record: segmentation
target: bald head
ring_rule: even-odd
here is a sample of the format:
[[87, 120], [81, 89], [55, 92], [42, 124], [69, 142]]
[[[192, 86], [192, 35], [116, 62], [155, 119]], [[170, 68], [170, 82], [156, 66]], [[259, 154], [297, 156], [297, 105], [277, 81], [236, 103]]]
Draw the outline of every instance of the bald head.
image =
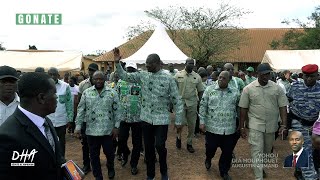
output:
[[227, 71], [222, 71], [219, 76], [224, 77], [229, 81], [230, 80], [229, 76], [230, 78], [230, 73]]
[[228, 87], [228, 84], [230, 80], [230, 73], [227, 71], [223, 71], [219, 74], [218, 79], [218, 84], [221, 89], [224, 89]]
[[99, 75], [103, 75], [105, 74], [101, 71], [97, 71], [92, 75], [94, 76]]
[[161, 63], [161, 59], [160, 59], [159, 55], [155, 54], [149, 54], [151, 55], [147, 55], [149, 56], [147, 57], [145, 66], [146, 66], [148, 72], [155, 73], [159, 71], [162, 67]]
[[230, 63], [226, 63], [224, 66], [224, 71], [229, 71], [230, 75], [230, 79], [233, 75], [234, 73], [234, 66]]
[[93, 78], [93, 82], [94, 84], [96, 89], [99, 90], [103, 89], [105, 81], [104, 74], [102, 71], [96, 71], [93, 75], [92, 80]]
[[48, 75], [52, 76], [51, 77], [55, 82], [56, 83], [57, 83], [59, 76], [59, 70], [57, 68], [53, 67], [51, 67], [50, 69], [49, 67], [48, 74]]
[[212, 70], [214, 70], [212, 66], [210, 65], [208, 65], [206, 69], [209, 75], [210, 74], [214, 71]]

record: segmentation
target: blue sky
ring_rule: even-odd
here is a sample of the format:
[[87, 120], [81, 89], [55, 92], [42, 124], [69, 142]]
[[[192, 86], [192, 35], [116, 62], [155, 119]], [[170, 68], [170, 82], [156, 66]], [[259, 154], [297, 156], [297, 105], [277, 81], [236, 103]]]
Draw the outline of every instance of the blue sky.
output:
[[[0, 40], [7, 49], [27, 49], [29, 44], [36, 45], [38, 49], [73, 50], [81, 51], [85, 54], [92, 53], [96, 50], [110, 50], [114, 47], [120, 45], [127, 41], [124, 37], [128, 27], [137, 24], [142, 20], [149, 20], [142, 11], [157, 7], [164, 8], [170, 6], [180, 6], [193, 7], [200, 6], [209, 7], [214, 9], [220, 1], [214, 0], [134, 0], [120, 0], [114, 1], [92, 0], [88, 1], [80, 0], [10, 0], [0, 6], [0, 15], [1, 21], [0, 36]], [[292, 27], [281, 24], [282, 20], [287, 19], [298, 18], [303, 20], [313, 12], [315, 6], [320, 5], [320, 0], [230, 0], [229, 3], [252, 12], [239, 21], [240, 25], [245, 28], [277, 28]], [[15, 23], [15, 13], [62, 13], [62, 17], [63, 25], [57, 26], [17, 26]]]

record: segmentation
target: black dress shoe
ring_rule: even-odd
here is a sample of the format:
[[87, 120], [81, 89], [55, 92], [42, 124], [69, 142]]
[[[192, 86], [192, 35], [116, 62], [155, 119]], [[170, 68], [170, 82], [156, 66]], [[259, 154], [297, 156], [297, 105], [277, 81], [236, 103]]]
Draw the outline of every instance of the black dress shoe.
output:
[[132, 167], [131, 170], [131, 174], [133, 175], [137, 175], [138, 171], [137, 167]]
[[176, 147], [179, 149], [181, 149], [181, 138], [180, 140], [177, 136], [176, 141]]
[[191, 146], [193, 145], [187, 145], [187, 149], [190, 153], [194, 153], [195, 151], [193, 147]]
[[122, 161], [122, 155], [120, 154], [117, 155], [117, 160], [120, 161]]
[[223, 180], [232, 180], [232, 178], [227, 174], [225, 174], [222, 176]]
[[82, 170], [85, 175], [88, 174], [91, 170], [90, 166], [83, 166]]
[[263, 178], [266, 178], [267, 176], [266, 172], [263, 170]]
[[123, 156], [123, 158], [121, 162], [121, 166], [123, 167], [127, 164], [128, 160], [128, 156]]
[[205, 166], [208, 171], [211, 167], [211, 160], [206, 159], [205, 162]]
[[115, 172], [114, 168], [108, 168], [108, 175], [109, 179], [113, 179], [115, 176]]

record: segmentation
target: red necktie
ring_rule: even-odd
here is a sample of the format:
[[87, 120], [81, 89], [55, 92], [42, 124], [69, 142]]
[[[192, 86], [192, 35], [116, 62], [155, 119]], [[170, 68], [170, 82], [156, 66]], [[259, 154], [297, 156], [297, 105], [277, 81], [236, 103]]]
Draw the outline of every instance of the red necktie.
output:
[[296, 167], [296, 165], [297, 155], [294, 155], [293, 158], [293, 164], [292, 162], [293, 166], [291, 167]]

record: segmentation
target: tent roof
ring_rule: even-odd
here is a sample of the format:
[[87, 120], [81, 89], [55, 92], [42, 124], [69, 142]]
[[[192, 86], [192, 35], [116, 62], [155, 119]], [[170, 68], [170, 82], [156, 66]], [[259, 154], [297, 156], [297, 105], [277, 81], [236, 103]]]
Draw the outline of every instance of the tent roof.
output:
[[122, 61], [127, 62], [134, 62], [138, 64], [144, 64], [148, 55], [154, 53], [158, 54], [165, 65], [166, 64], [170, 63], [177, 64], [184, 64], [186, 59], [188, 58], [174, 43], [169, 36], [166, 31], [164, 26], [160, 24], [159, 24], [151, 36], [145, 44], [135, 53], [127, 58], [122, 60]]
[[43, 67], [47, 71], [51, 67], [56, 67], [61, 71], [65, 71], [80, 70], [81, 66], [82, 53], [75, 51], [53, 51], [47, 52], [43, 51], [37, 52], [39, 51], [0, 51], [0, 66], [6, 65], [25, 72], [33, 72], [36, 67]]
[[320, 50], [316, 49], [318, 50], [267, 50], [263, 58], [262, 63], [269, 63], [272, 68], [277, 71], [285, 70], [289, 70], [295, 72], [301, 72], [301, 68], [305, 65], [310, 64], [317, 64], [320, 68]]

